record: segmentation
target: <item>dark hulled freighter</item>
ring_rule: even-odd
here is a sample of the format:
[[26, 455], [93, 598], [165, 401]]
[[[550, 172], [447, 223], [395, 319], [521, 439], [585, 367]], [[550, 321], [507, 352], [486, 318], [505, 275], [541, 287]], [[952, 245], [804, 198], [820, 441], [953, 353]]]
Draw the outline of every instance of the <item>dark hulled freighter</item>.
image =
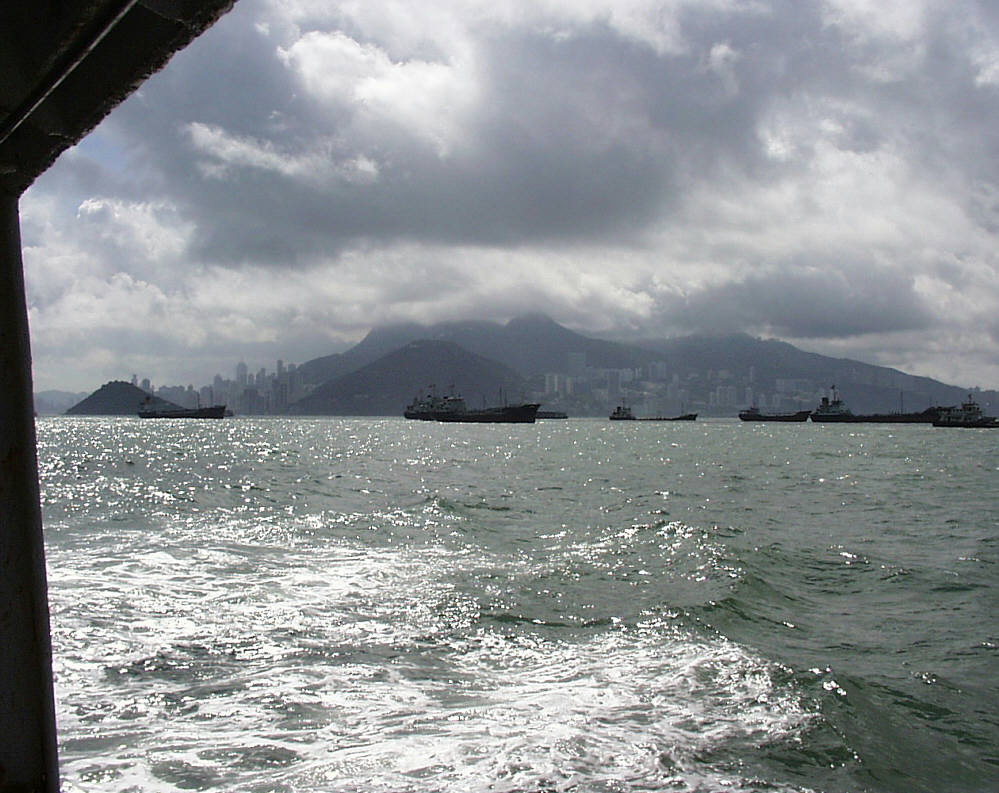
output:
[[478, 409], [469, 409], [461, 396], [453, 394], [441, 397], [432, 393], [426, 396], [419, 395], [405, 408], [403, 416], [408, 419], [447, 422], [499, 423], [534, 423], [540, 405], [536, 403], [523, 403]]
[[930, 407], [920, 412], [902, 412], [867, 414], [854, 414], [840, 398], [835, 386], [831, 386], [832, 398], [823, 396], [819, 405], [811, 414], [811, 420], [815, 422], [838, 423], [922, 423], [931, 424], [939, 418], [942, 409], [938, 407]]

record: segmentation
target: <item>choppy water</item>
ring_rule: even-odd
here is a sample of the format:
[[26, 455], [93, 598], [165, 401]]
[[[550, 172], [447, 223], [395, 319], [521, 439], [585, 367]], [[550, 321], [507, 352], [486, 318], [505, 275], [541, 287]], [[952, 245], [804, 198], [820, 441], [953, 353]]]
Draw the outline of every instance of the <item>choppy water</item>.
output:
[[64, 791], [993, 791], [999, 788], [999, 433], [910, 426], [751, 425], [725, 421], [660, 424], [575, 420], [524, 425], [445, 425], [390, 419], [166, 421], [55, 418], [38, 422]]

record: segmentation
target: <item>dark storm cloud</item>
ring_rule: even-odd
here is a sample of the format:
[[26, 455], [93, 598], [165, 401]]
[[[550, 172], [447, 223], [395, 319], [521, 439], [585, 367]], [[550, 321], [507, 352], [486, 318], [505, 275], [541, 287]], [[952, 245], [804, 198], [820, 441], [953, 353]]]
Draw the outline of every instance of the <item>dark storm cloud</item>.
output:
[[[156, 77], [118, 112], [113, 123], [130, 131], [129, 162], [143, 165], [130, 175], [149, 189], [166, 191], [194, 217], [211, 217], [211, 223], [199, 224], [194, 253], [231, 261], [246, 259], [286, 264], [300, 255], [336, 251], [358, 239], [504, 244], [631, 235], [640, 231], [680, 198], [688, 182], [706, 177], [719, 160], [747, 163], [760, 157], [754, 131], [761, 103], [756, 91], [772, 91], [779, 63], [770, 57], [734, 65], [741, 87], [735, 96], [708, 61], [712, 42], [728, 33], [750, 38], [755, 31], [777, 41], [782, 34], [761, 21], [747, 29], [712, 30], [685, 54], [658, 54], [602, 25], [590, 25], [564, 39], [514, 27], [478, 42], [482, 97], [466, 118], [461, 145], [446, 158], [416, 137], [363, 138], [355, 125], [357, 109], [346, 105], [330, 110], [307, 100], [288, 65], [278, 57], [274, 39], [259, 32], [250, 13], [228, 21], [223, 35], [211, 31], [212, 45], [183, 52], [169, 71]], [[361, 153], [378, 164], [378, 177], [366, 183], [332, 178], [318, 184], [295, 174], [236, 165], [217, 178], [206, 177], [203, 169], [212, 157], [194, 152], [186, 123], [218, 128], [232, 138], [250, 140], [289, 160], [308, 152], [320, 153], [319, 168]]]
[[[766, 182], [797, 166], [797, 157], [777, 163], [764, 151], [758, 132], [763, 116], [783, 102], [843, 102], [823, 112], [840, 126], [833, 142], [844, 150], [866, 151], [899, 134], [930, 163], [954, 162], [958, 141], [943, 141], [933, 127], [955, 116], [974, 128], [986, 125], [995, 111], [954, 92], [942, 77], [970, 67], [947, 46], [933, 45], [922, 69], [882, 86], [870, 83], [861, 70], [883, 51], [849, 43], [839, 27], [825, 24], [816, 4], [776, 2], [764, 13], [720, 13], [716, 7], [690, 7], [679, 15], [687, 45], [680, 52], [658, 52], [601, 22], [585, 23], [564, 36], [510, 24], [475, 40], [478, 100], [462, 119], [461, 141], [444, 157], [415, 131], [377, 129], [358, 123], [362, 104], [316, 102], [278, 50], [304, 38], [306, 30], [257, 28], [264, 6], [236, 10], [205, 45], [180, 54], [171, 69], [153, 78], [115, 117], [114, 127], [126, 130], [130, 184], [169, 195], [198, 223], [192, 254], [227, 261], [288, 262], [341, 250], [360, 240], [498, 245], [633, 237], [670, 214], [686, 193], [730, 168]], [[312, 174], [240, 162], [223, 163], [193, 140], [190, 125], [219, 132], [286, 161], [312, 157]], [[378, 173], [366, 181], [337, 176], [337, 165], [359, 155], [370, 159]], [[874, 117], [870, 101], [890, 111], [885, 118]], [[976, 163], [991, 152], [982, 149], [967, 159]], [[361, 45], [375, 47], [383, 42], [358, 37]], [[966, 136], [971, 141], [994, 140], [994, 136]]]
[[[145, 163], [159, 163], [161, 170], [143, 177], [161, 185], [195, 216], [208, 217], [213, 221], [199, 226], [195, 253], [232, 262], [247, 259], [283, 265], [301, 255], [332, 253], [360, 239], [503, 244], [578, 237], [593, 238], [622, 227], [633, 231], [652, 220], [670, 193], [675, 146], [665, 146], [655, 130], [633, 134], [613, 129], [641, 110], [642, 94], [626, 102], [615, 99], [616, 85], [629, 79], [627, 65], [619, 62], [634, 47], [614, 40], [587, 39], [562, 46], [532, 35], [491, 41], [480, 53], [485, 73], [483, 107], [470, 115], [460, 150], [444, 158], [422, 140], [396, 136], [378, 140], [360, 138], [349, 106], [337, 117], [302, 99], [290, 72], [273, 51], [260, 57], [261, 36], [246, 19], [223, 42], [222, 52], [183, 53], [171, 74], [156, 78], [115, 119], [139, 133], [131, 156]], [[334, 168], [335, 160], [363, 154], [378, 164], [378, 177], [366, 182], [332, 178], [315, 183], [302, 175], [250, 167], [230, 167], [218, 178], [206, 177], [202, 169], [212, 156], [192, 154], [190, 135], [181, 130], [185, 120], [270, 146], [275, 156], [289, 158], [319, 152], [318, 167]], [[199, 74], [210, 73], [225, 63], [220, 84], [189, 102], [186, 92]]]

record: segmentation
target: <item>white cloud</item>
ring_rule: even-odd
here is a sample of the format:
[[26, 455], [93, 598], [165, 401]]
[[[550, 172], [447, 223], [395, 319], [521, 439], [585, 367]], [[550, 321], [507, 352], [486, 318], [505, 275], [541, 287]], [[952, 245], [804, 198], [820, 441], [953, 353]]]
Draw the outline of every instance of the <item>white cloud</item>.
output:
[[331, 113], [344, 113], [366, 129], [390, 123], [407, 134], [427, 139], [441, 156], [446, 156], [461, 140], [465, 119], [478, 98], [474, 61], [467, 55], [453, 54], [447, 62], [434, 62], [417, 58], [399, 62], [391, 60], [386, 51], [374, 45], [360, 43], [338, 31], [327, 32], [309, 31], [288, 48], [280, 50], [280, 56], [295, 73], [307, 93], [329, 107]]
[[176, 206], [166, 202], [128, 202], [114, 199], [93, 197], [83, 201], [78, 208], [77, 216], [82, 229], [115, 246], [123, 255], [153, 263], [168, 260], [174, 260], [184, 252], [194, 228], [194, 223], [180, 219]]
[[195, 122], [190, 124], [186, 128], [195, 151], [202, 157], [200, 168], [205, 177], [225, 180], [242, 167], [274, 173], [291, 179], [323, 185], [337, 182], [356, 183], [370, 183], [378, 178], [378, 164], [361, 153], [338, 158], [335, 142], [319, 141], [313, 150], [305, 153], [280, 152], [270, 141], [232, 135], [222, 128]]
[[827, 24], [842, 28], [849, 36], [864, 42], [887, 39], [895, 41], [918, 41], [925, 32], [929, 7], [931, 3], [926, 0], [823, 0], [823, 15]]
[[397, 0], [372, 0], [364, 3], [276, 2], [271, 11], [286, 17], [291, 25], [303, 31], [319, 26], [349, 27], [366, 40], [380, 42], [393, 59], [408, 60], [419, 52], [432, 51], [452, 54], [474, 48], [477, 39], [514, 30], [530, 30], [561, 40], [575, 37], [597, 26], [603, 26], [622, 38], [649, 48], [658, 55], [674, 55], [688, 52], [689, 42], [683, 28], [683, 16], [692, 11], [723, 16], [769, 15], [768, 3], [749, 0], [579, 0], [569, 3], [558, 0], [443, 0], [418, 5]]
[[707, 59], [707, 68], [712, 72], [717, 75], [724, 85], [727, 94], [732, 95], [738, 93], [738, 81], [735, 68], [741, 55], [727, 42], [720, 42], [711, 46]]

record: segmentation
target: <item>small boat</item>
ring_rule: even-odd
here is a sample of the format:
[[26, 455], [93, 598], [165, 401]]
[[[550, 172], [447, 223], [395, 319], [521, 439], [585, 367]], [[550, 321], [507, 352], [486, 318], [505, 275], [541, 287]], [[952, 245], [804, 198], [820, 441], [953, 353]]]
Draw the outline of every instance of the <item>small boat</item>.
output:
[[999, 418], [984, 415], [980, 407], [969, 394], [968, 400], [959, 407], [951, 407], [941, 408], [938, 418], [932, 422], [934, 427], [985, 428], [999, 428]]
[[757, 407], [753, 406], [745, 410], [740, 411], [738, 415], [739, 419], [743, 421], [762, 422], [806, 422], [813, 411], [808, 410], [780, 413], [764, 413]]

